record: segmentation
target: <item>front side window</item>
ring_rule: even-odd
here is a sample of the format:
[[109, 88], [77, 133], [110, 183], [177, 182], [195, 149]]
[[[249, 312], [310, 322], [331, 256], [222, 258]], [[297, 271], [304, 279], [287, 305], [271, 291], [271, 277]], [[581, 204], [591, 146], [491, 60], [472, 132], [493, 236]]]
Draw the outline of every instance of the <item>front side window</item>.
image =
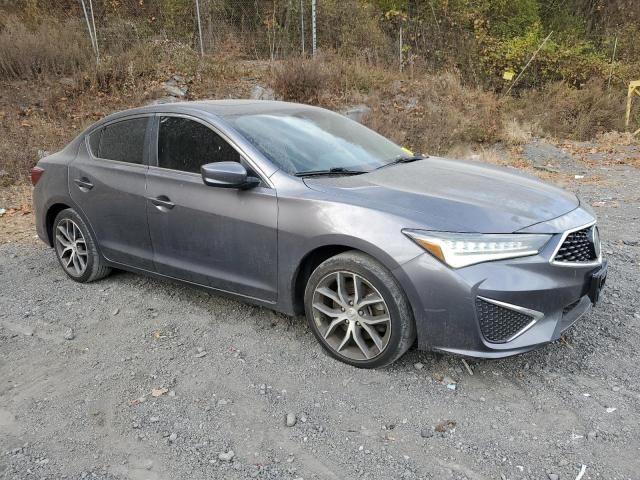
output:
[[[149, 119], [144, 117], [116, 122], [108, 125], [103, 128], [99, 140], [97, 156], [100, 158], [136, 164], [144, 164], [144, 146], [146, 127]], [[94, 141], [93, 137], [99, 133], [95, 131], [90, 138], [90, 145]]]
[[240, 154], [221, 137], [208, 127], [198, 122], [186, 118], [169, 116], [161, 118], [160, 123], [158, 143], [158, 167], [194, 173], [200, 173], [200, 167], [205, 164], [226, 161], [240, 162]]

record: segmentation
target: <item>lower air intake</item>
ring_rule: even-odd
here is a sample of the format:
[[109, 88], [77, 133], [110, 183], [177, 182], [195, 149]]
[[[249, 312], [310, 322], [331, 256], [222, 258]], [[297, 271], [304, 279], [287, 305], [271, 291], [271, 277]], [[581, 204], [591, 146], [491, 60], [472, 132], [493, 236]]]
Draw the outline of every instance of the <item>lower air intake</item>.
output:
[[488, 342], [495, 343], [504, 343], [509, 341], [532, 322], [534, 318], [526, 314], [502, 307], [486, 301], [480, 298], [476, 298], [476, 308], [482, 334]]

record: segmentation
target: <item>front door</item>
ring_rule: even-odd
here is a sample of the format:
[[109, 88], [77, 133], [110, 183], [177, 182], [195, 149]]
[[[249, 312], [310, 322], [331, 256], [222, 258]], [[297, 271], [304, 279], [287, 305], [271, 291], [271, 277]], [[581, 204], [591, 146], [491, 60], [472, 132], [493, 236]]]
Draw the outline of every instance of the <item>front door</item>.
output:
[[81, 145], [78, 155], [69, 166], [69, 189], [71, 197], [88, 220], [96, 236], [101, 253], [110, 261], [148, 270], [153, 268], [150, 237], [147, 229], [145, 186], [147, 168], [147, 125], [155, 119], [151, 116], [142, 116], [115, 121], [90, 133], [88, 140]]
[[203, 183], [200, 173], [200, 165], [221, 161], [236, 161], [246, 163], [234, 148], [207, 125], [197, 120], [180, 116], [160, 116], [158, 125], [157, 164], [149, 168], [147, 180], [147, 213], [156, 272], [172, 277], [269, 302], [277, 301], [277, 199], [275, 190], [264, 184], [249, 190], [227, 189], [207, 186]]

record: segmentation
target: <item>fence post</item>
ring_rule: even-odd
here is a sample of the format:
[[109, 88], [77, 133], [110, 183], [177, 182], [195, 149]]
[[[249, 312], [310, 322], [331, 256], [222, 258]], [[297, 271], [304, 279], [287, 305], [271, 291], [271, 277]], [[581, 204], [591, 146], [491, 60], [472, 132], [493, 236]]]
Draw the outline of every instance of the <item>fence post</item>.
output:
[[304, 0], [300, 0], [300, 10], [301, 32], [301, 40], [302, 54], [304, 57], [305, 53], [305, 42], [304, 21]]
[[615, 39], [613, 51], [611, 61], [610, 72], [608, 82], [608, 91], [610, 88], [612, 77], [616, 52], [617, 46], [618, 38], [616, 35]]
[[403, 71], [403, 27], [401, 23], [399, 30], [399, 59], [400, 71]]
[[80, 0], [82, 7], [85, 19], [89, 33], [92, 49], [96, 55], [96, 60], [98, 61], [97, 45], [94, 39], [94, 33], [92, 30], [91, 25], [86, 7], [84, 0]]
[[204, 52], [203, 41], [201, 23], [200, 13], [199, 0], [195, 0], [197, 17], [198, 30], [199, 34], [200, 52], [202, 57], [204, 56]]
[[92, 0], [89, 0], [89, 4], [90, 8], [91, 18], [93, 29], [93, 34], [95, 45], [95, 49], [97, 61], [98, 63], [100, 60], [100, 55], [98, 46], [97, 31], [96, 33], [95, 21], [94, 12], [92, 4]]
[[316, 0], [312, 0], [312, 54], [315, 58], [316, 52]]

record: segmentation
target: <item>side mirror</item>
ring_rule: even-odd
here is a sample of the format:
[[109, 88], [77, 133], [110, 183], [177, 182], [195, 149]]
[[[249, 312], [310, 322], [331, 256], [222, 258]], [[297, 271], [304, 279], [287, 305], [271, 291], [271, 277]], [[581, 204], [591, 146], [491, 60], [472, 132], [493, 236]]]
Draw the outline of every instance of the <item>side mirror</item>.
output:
[[238, 162], [226, 161], [207, 164], [201, 166], [201, 173], [203, 181], [206, 185], [215, 187], [224, 188], [247, 189], [257, 186], [260, 182], [258, 178], [249, 176], [245, 167]]

